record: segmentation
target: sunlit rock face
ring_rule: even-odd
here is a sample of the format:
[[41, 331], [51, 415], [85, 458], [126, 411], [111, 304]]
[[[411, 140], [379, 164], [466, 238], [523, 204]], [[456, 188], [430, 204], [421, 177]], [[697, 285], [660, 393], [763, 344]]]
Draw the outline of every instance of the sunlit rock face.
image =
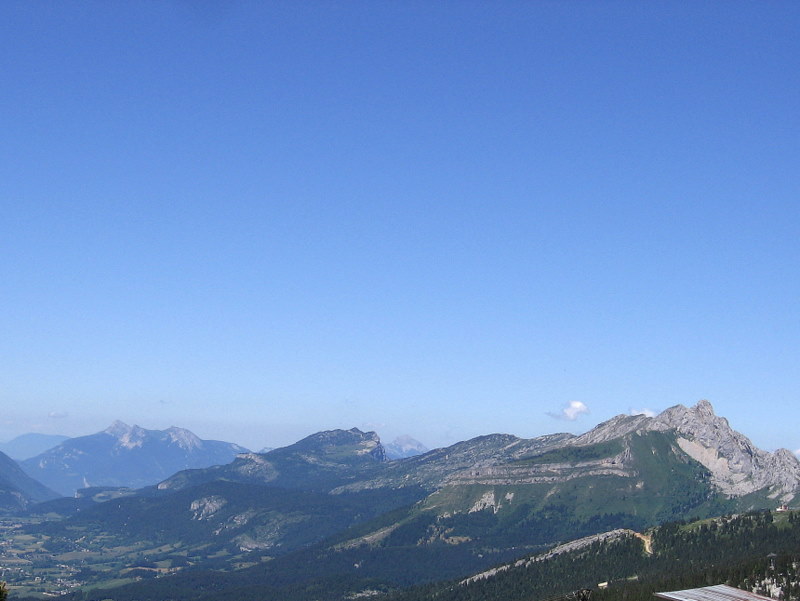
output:
[[731, 496], [742, 496], [767, 488], [773, 498], [779, 498], [784, 502], [790, 502], [800, 485], [800, 463], [794, 454], [784, 448], [772, 453], [757, 448], [747, 437], [731, 428], [726, 418], [716, 415], [710, 402], [701, 399], [693, 408], [677, 404], [654, 417], [621, 415], [611, 419], [575, 439], [572, 444], [588, 445], [613, 440], [630, 433], [647, 431], [676, 432], [677, 443], [684, 452], [707, 468], [711, 474], [713, 484], [724, 494]]
[[781, 449], [773, 453], [759, 449], [744, 435], [732, 429], [726, 419], [715, 415], [712, 405], [704, 400], [689, 408], [679, 405], [666, 410], [654, 418], [648, 427], [654, 430], [673, 430], [679, 434], [678, 443], [685, 452], [706, 467], [711, 473], [714, 484], [724, 493], [731, 496], [741, 496], [769, 487], [771, 496], [789, 502], [800, 485], [800, 462], [789, 450]]

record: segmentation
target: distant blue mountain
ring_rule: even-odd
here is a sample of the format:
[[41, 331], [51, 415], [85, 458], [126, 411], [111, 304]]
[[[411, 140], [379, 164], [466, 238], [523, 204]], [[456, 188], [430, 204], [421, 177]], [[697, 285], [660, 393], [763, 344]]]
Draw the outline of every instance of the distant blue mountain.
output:
[[384, 445], [387, 458], [392, 460], [406, 458], [426, 453], [430, 450], [423, 444], [407, 435], [398, 437], [391, 443]]
[[19, 436], [8, 442], [0, 443], [0, 451], [12, 458], [19, 461], [33, 457], [42, 453], [56, 446], [70, 437], [59, 435], [51, 435], [36, 433], [27, 433]]
[[66, 496], [73, 496], [77, 490], [87, 487], [127, 487], [136, 488], [155, 484], [182, 470], [229, 463], [239, 454], [249, 452], [246, 448], [227, 442], [202, 440], [188, 430], [173, 427], [163, 431], [149, 430], [117, 421], [104, 431], [91, 435], [68, 439], [53, 448], [19, 463], [27, 474]]

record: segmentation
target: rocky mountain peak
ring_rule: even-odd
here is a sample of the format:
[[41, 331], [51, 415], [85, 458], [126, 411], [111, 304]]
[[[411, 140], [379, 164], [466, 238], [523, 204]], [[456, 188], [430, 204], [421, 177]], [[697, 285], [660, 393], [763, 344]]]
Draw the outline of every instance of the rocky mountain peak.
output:
[[170, 475], [187, 468], [202, 468], [231, 462], [238, 453], [247, 449], [231, 443], [201, 440], [188, 430], [174, 427], [167, 430], [148, 430], [137, 425], [132, 426], [117, 420], [102, 432], [66, 440], [59, 445], [21, 463], [26, 471], [50, 487], [66, 496], [72, 496], [78, 489], [91, 486], [136, 487], [157, 483]]
[[669, 408], [653, 418], [651, 429], [676, 429], [682, 432], [692, 434], [709, 429], [714, 429], [728, 434], [733, 431], [725, 418], [717, 416], [710, 402], [706, 400], [701, 400], [694, 407], [688, 408], [680, 404]]
[[716, 415], [710, 402], [701, 399], [692, 409], [677, 405], [666, 410], [654, 418], [647, 426], [648, 430], [673, 430], [678, 434], [677, 443], [686, 453], [702, 464], [711, 472], [712, 480], [724, 493], [733, 496], [740, 496], [765, 488], [770, 488], [773, 495], [788, 500], [800, 484], [800, 462], [790, 451], [782, 450], [773, 454], [759, 449], [747, 437], [733, 429], [725, 418]]
[[362, 448], [356, 453], [360, 455], [368, 455], [380, 462], [387, 461], [387, 458], [385, 450], [377, 433], [373, 431], [365, 433], [362, 433], [364, 438], [361, 444]]
[[707, 445], [717, 445], [738, 435], [741, 443], [756, 448], [747, 439], [733, 430], [725, 418], [717, 416], [710, 402], [702, 399], [694, 407], [688, 408], [681, 404], [670, 407], [653, 418], [642, 414], [632, 415], [624, 414], [618, 415], [600, 424], [591, 430], [575, 438], [573, 445], [589, 445], [612, 440], [636, 431], [659, 431], [674, 430], [683, 435], [700, 440]]
[[788, 503], [800, 485], [800, 460], [788, 450], [781, 450], [771, 453], [759, 449], [745, 436], [732, 428], [726, 418], [716, 415], [711, 402], [701, 399], [693, 408], [675, 404], [653, 418], [642, 415], [618, 415], [571, 441], [571, 445], [591, 445], [611, 440], [637, 432], [658, 431], [673, 431], [676, 435], [676, 442], [682, 450], [709, 470], [713, 482], [722, 492], [730, 496], [741, 496], [766, 488], [770, 489], [770, 494]]
[[119, 420], [115, 420], [110, 426], [102, 432], [116, 438], [120, 438], [131, 432], [132, 427], [127, 424]]
[[712, 404], [708, 400], [702, 399], [697, 402], [694, 408], [694, 412], [699, 415], [715, 416], [714, 411]]
[[715, 415], [712, 404], [704, 400], [699, 402], [693, 408], [688, 408], [682, 405], [677, 405], [666, 410], [650, 420], [646, 429], [659, 431], [672, 430], [708, 448], [717, 448], [720, 452], [727, 451], [732, 452], [735, 446], [749, 456], [755, 455], [758, 450], [747, 438], [733, 429], [725, 418]]
[[286, 448], [323, 455], [334, 455], [342, 457], [349, 455], [353, 457], [366, 456], [381, 462], [386, 460], [385, 450], [377, 433], [373, 431], [364, 432], [357, 428], [346, 430], [339, 429], [324, 431], [313, 434]]
[[391, 443], [384, 445], [386, 452], [388, 458], [395, 459], [406, 458], [422, 454], [429, 450], [425, 445], [408, 435], [403, 435], [396, 438]]
[[119, 445], [126, 448], [132, 448], [137, 446], [141, 446], [147, 435], [147, 431], [137, 425], [131, 426], [119, 420], [115, 420], [103, 433], [117, 439]]
[[118, 445], [127, 449], [130, 449], [142, 446], [148, 437], [148, 432], [137, 425], [133, 425], [126, 433], [118, 437]]
[[201, 439], [189, 430], [173, 426], [167, 429], [166, 432], [170, 441], [178, 445], [180, 448], [188, 450], [193, 449], [199, 449], [203, 444]]

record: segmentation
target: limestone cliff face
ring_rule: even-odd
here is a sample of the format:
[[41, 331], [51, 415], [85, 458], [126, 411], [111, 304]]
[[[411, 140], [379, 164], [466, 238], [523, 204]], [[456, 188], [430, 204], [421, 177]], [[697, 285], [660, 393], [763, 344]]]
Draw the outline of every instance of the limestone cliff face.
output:
[[[565, 433], [548, 435], [532, 439], [522, 439], [506, 434], [491, 434], [460, 442], [449, 447], [436, 449], [421, 455], [386, 463], [380, 473], [372, 475], [368, 478], [337, 488], [332, 492], [339, 493], [387, 487], [394, 488], [413, 485], [432, 491], [451, 483], [484, 483], [484, 479], [507, 482], [511, 478], [523, 478], [522, 472], [507, 465], [522, 457], [544, 452], [568, 444], [575, 436]], [[511, 469], [512, 475], [504, 473], [505, 469]]]
[[651, 420], [646, 427], [651, 430], [673, 430], [679, 435], [678, 444], [691, 457], [704, 465], [712, 473], [712, 481], [724, 493], [730, 496], [742, 496], [768, 487], [772, 496], [788, 503], [800, 485], [800, 461], [790, 452], [784, 449], [771, 453], [759, 449], [745, 436], [731, 428], [726, 419], [715, 415], [712, 405], [707, 401], [700, 401], [692, 409], [679, 405], [666, 410]]
[[520, 465], [510, 464], [473, 468], [457, 472], [445, 478], [442, 485], [482, 485], [489, 486], [541, 484], [553, 485], [576, 479], [594, 476], [615, 476], [633, 478], [638, 474], [627, 465], [626, 455], [622, 453], [614, 457], [573, 463], [549, 463], [538, 465]]
[[766, 488], [770, 488], [770, 496], [788, 503], [800, 487], [800, 462], [790, 451], [783, 449], [770, 453], [757, 448], [746, 436], [732, 429], [726, 419], [715, 414], [711, 403], [702, 399], [694, 407], [688, 408], [682, 405], [671, 407], [655, 417], [620, 415], [599, 425], [592, 430], [576, 438], [571, 444], [578, 445], [589, 445], [615, 439], [633, 432], [658, 431], [674, 431], [677, 435], [677, 443], [683, 451], [710, 471], [713, 483], [723, 493], [732, 497], [742, 496]]

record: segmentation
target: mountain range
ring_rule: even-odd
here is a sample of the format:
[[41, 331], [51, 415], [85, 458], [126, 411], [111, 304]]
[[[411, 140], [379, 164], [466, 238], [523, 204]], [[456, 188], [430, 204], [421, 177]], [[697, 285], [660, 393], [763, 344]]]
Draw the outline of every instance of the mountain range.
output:
[[190, 431], [175, 427], [163, 431], [146, 429], [117, 421], [104, 431], [91, 435], [67, 439], [56, 446], [19, 463], [28, 475], [65, 496], [72, 496], [81, 488], [102, 486], [136, 488], [151, 485], [181, 470], [206, 467], [230, 462], [240, 453], [248, 452], [247, 448], [231, 443], [200, 439]]
[[[580, 436], [564, 433], [524, 439], [504, 434], [487, 435], [397, 461], [387, 461], [386, 453], [376, 433], [357, 430], [320, 432], [287, 447], [260, 454], [243, 454], [230, 464], [177, 474], [158, 485], [162, 489], [174, 489], [217, 479], [323, 490], [336, 494], [383, 488], [399, 488], [415, 485], [442, 497], [447, 490], [458, 488], [463, 494], [456, 495], [463, 504], [480, 490], [479, 498], [497, 497], [499, 488], [543, 487], [551, 497], [555, 489], [576, 480], [593, 477], [610, 478], [619, 485], [643, 492], [648, 478], [665, 476], [657, 470], [663, 464], [674, 478], [681, 470], [692, 474], [693, 484], [701, 483], [710, 497], [736, 499], [759, 493], [776, 505], [791, 502], [800, 491], [800, 463], [793, 453], [784, 449], [771, 453], [759, 449], [743, 435], [733, 430], [725, 419], [716, 415], [709, 401], [701, 401], [691, 409], [679, 404], [652, 418], [642, 415], [619, 415]], [[496, 511], [514, 503], [497, 500], [488, 503]], [[447, 511], [459, 511], [470, 507], [448, 506]]]
[[[713, 412], [711, 404], [704, 400], [691, 407], [677, 405], [654, 417], [620, 415], [581, 435], [558, 433], [525, 440], [508, 434], [486, 435], [404, 459], [390, 460], [377, 434], [356, 429], [319, 432], [289, 446], [262, 453], [239, 453], [228, 463], [176, 472], [155, 485], [120, 496], [84, 498], [79, 506], [53, 502], [39, 504], [39, 513], [61, 512], [66, 518], [30, 529], [29, 536], [41, 536], [43, 543], [66, 551], [103, 547], [104, 558], [95, 572], [104, 578], [125, 576], [119, 569], [144, 554], [168, 572], [171, 599], [195, 599], [199, 578], [222, 599], [248, 599], [242, 586], [257, 590], [267, 585], [281, 587], [309, 586], [313, 578], [349, 582], [347, 594], [359, 594], [371, 585], [390, 589], [450, 578], [464, 578], [503, 562], [510, 562], [570, 540], [617, 529], [641, 532], [663, 522], [791, 504], [800, 492], [800, 462], [790, 451], [763, 452]], [[132, 582], [113, 598], [164, 599], [161, 580], [145, 584]], [[123, 434], [133, 428], [116, 426], [124, 445], [135, 446], [138, 437]], [[184, 573], [187, 560], [196, 569]]]

